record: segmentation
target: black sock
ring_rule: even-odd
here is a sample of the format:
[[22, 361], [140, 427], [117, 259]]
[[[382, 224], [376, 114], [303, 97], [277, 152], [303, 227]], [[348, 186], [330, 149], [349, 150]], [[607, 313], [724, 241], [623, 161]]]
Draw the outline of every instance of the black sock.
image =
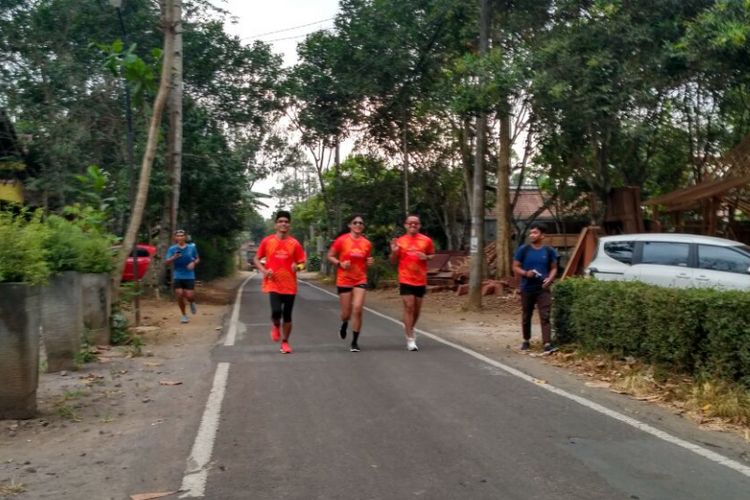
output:
[[353, 333], [352, 346], [357, 346], [358, 339], [360, 332], [356, 331], [354, 331], [353, 330], [352, 335]]
[[341, 326], [340, 329], [340, 335], [341, 339], [345, 339], [347, 334], [348, 321], [343, 321]]

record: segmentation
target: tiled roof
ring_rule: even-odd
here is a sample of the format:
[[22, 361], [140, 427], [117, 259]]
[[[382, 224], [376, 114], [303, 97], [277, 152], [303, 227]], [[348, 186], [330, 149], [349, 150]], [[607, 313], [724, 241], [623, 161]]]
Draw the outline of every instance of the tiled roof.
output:
[[[544, 203], [544, 199], [540, 191], [536, 189], [524, 189], [519, 191], [517, 200], [513, 212], [513, 218], [517, 220], [522, 220], [527, 219], [537, 211]], [[554, 206], [544, 210], [537, 218], [540, 219], [551, 219], [555, 218], [554, 211]], [[496, 218], [496, 211], [494, 207], [486, 212], [486, 217], [491, 218]], [[511, 201], [515, 195], [515, 192], [511, 192]]]

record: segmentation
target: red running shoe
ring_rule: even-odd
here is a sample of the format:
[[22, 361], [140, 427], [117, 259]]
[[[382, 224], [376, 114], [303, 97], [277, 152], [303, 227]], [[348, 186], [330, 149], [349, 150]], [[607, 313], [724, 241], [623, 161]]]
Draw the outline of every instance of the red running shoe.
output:
[[285, 341], [281, 343], [281, 345], [280, 352], [286, 354], [290, 354], [293, 352], [288, 342]]
[[278, 342], [280, 339], [281, 335], [279, 326], [275, 325], [273, 325], [271, 330], [270, 333], [271, 338], [273, 342]]

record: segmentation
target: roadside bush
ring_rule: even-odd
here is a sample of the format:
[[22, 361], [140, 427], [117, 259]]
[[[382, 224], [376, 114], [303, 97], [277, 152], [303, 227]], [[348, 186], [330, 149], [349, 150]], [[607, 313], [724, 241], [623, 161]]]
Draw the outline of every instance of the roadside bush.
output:
[[49, 229], [49, 236], [45, 241], [45, 247], [48, 257], [48, 261], [52, 272], [72, 271], [87, 272], [110, 272], [114, 265], [113, 255], [110, 250], [110, 241], [104, 236], [93, 230], [87, 231], [75, 223], [56, 215], [50, 215], [47, 221]]
[[7, 211], [0, 211], [0, 282], [23, 282], [36, 285], [45, 283], [48, 279], [51, 271], [46, 259], [45, 242], [49, 236], [49, 230], [41, 221], [41, 211], [31, 213], [24, 211], [17, 215]]
[[397, 275], [397, 271], [389, 261], [385, 258], [380, 258], [376, 257], [373, 265], [367, 267], [368, 286], [372, 289], [378, 288], [382, 280], [391, 279], [396, 279]]
[[196, 277], [201, 280], [208, 281], [218, 278], [230, 275], [236, 270], [235, 256], [237, 248], [237, 243], [231, 238], [216, 237], [209, 239], [205, 239], [196, 238], [195, 243], [197, 247], [200, 258], [200, 263], [196, 268]]
[[315, 253], [314, 255], [309, 255], [307, 261], [306, 265], [307, 271], [314, 272], [319, 272], [321, 269], [321, 257]]
[[555, 285], [553, 289], [553, 323], [558, 343], [576, 342], [585, 350], [608, 353], [620, 356], [633, 356], [647, 362], [699, 376], [712, 376], [750, 386], [750, 292], [730, 292], [707, 289], [678, 289], [657, 287], [635, 282], [608, 282], [586, 279], [568, 279]]

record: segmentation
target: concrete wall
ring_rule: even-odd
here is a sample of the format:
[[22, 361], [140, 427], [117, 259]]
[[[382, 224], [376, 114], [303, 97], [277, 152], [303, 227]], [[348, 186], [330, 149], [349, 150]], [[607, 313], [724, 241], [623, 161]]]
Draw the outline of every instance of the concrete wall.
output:
[[41, 298], [41, 289], [22, 284], [6, 283], [0, 285], [0, 419], [33, 418], [36, 412], [36, 392], [38, 384], [39, 362], [39, 337]]
[[54, 275], [47, 286], [42, 288], [42, 337], [47, 357], [47, 371], [52, 372], [75, 369], [75, 358], [81, 347], [82, 336], [84, 332], [81, 284], [81, 273], [70, 271]]
[[110, 275], [106, 273], [81, 273], [81, 285], [84, 329], [88, 337], [89, 342], [95, 345], [110, 345], [110, 333], [111, 298]]

